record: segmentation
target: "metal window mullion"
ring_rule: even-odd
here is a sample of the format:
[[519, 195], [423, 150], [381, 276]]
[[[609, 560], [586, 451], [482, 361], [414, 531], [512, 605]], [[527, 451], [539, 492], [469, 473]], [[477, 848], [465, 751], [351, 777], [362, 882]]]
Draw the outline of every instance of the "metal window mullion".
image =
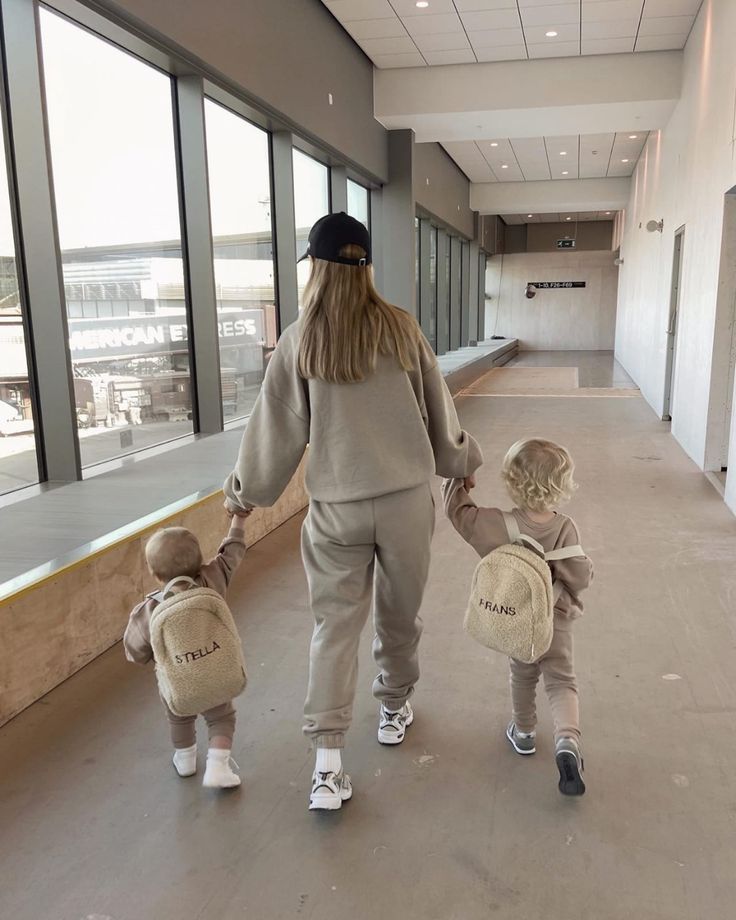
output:
[[450, 239], [444, 231], [437, 230], [437, 255], [436, 259], [437, 271], [436, 308], [437, 318], [436, 322], [437, 342], [437, 355], [444, 355], [449, 349], [449, 292], [446, 265], [446, 260]]
[[478, 341], [479, 292], [480, 283], [479, 246], [478, 242], [470, 242], [469, 247], [469, 317], [468, 324], [469, 334], [468, 345], [476, 345]]
[[384, 229], [382, 219], [383, 215], [382, 204], [382, 189], [370, 189], [369, 194], [370, 230], [371, 234], [373, 263], [375, 282], [378, 289], [382, 290], [384, 281], [383, 240]]
[[278, 288], [279, 328], [282, 330], [298, 319], [298, 289], [296, 259], [296, 234], [294, 192], [293, 147], [293, 137], [290, 132], [278, 131], [271, 135], [274, 248], [274, 259]]
[[43, 456], [41, 465], [48, 480], [61, 482], [81, 479], [81, 461], [76, 429], [76, 411], [63, 279], [47, 128], [45, 99], [41, 63], [40, 31], [35, 0], [1, 0], [6, 85], [8, 104], [8, 127], [15, 180], [15, 196], [20, 237], [18, 241], [27, 296], [26, 317], [32, 351], [37, 400], [35, 423], [41, 426]]
[[[479, 281], [478, 304], [478, 341], [484, 341], [486, 337], [485, 322], [486, 259], [486, 252], [481, 252], [479, 256]], [[493, 334], [489, 329], [488, 334]]]
[[418, 289], [420, 325], [425, 336], [431, 340], [431, 311], [436, 309], [436, 304], [432, 304], [432, 296], [430, 276], [431, 246], [431, 235], [433, 229], [429, 220], [420, 218], [419, 227], [419, 278]]
[[450, 273], [451, 277], [450, 290], [450, 350], [455, 350], [460, 347], [461, 327], [460, 309], [461, 305], [461, 292], [460, 288], [461, 276], [461, 240], [457, 237], [451, 237], [451, 264]]
[[203, 82], [200, 76], [186, 75], [177, 78], [175, 82], [177, 109], [183, 236], [183, 251], [188, 307], [190, 353], [195, 401], [195, 430], [201, 433], [216, 433], [223, 430], [223, 423], [217, 307], [214, 272], [214, 261], [208, 178]]
[[332, 166], [330, 170], [330, 195], [331, 213], [347, 212], [348, 208], [347, 177], [347, 169], [343, 166]]
[[471, 275], [470, 244], [463, 240], [461, 248], [462, 276], [461, 281], [460, 329], [460, 347], [467, 347], [470, 342], [470, 297]]

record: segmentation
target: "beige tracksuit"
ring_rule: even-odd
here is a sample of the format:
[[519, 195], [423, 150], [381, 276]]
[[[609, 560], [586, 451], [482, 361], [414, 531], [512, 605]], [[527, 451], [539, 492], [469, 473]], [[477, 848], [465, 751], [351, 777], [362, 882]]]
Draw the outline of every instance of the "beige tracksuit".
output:
[[397, 709], [410, 697], [418, 677], [417, 647], [421, 633], [419, 612], [428, 571], [435, 512], [428, 481], [435, 475], [467, 477], [483, 460], [476, 442], [460, 428], [454, 404], [427, 341], [419, 336], [414, 371], [404, 372], [392, 356], [379, 356], [376, 371], [360, 383], [338, 384], [303, 379], [298, 372], [299, 322], [286, 329], [271, 359], [260, 394], [244, 434], [235, 470], [224, 486], [231, 507], [271, 506], [288, 484], [309, 444], [305, 481], [312, 501], [302, 532], [302, 549], [315, 625], [310, 652], [310, 669], [304, 731], [320, 747], [342, 747], [352, 714], [360, 635], [373, 602], [375, 631], [374, 656], [380, 672], [374, 684], [375, 696]]
[[[230, 580], [244, 557], [246, 550], [242, 528], [238, 522], [234, 521], [229, 533], [221, 545], [215, 558], [202, 566], [199, 576], [194, 580], [197, 586], [211, 588], [225, 597]], [[123, 640], [125, 655], [129, 661], [139, 664], [145, 664], [153, 660], [150, 630], [151, 615], [159, 602], [156, 598], [157, 592], [151, 592], [131, 613]], [[224, 736], [233, 738], [237, 712], [230, 701], [202, 713], [207, 724], [209, 737]], [[179, 716], [172, 713], [162, 698], [171, 732], [172, 741], [175, 748], [187, 748], [195, 743], [195, 728], [196, 716]]]
[[[553, 640], [549, 650], [537, 663], [529, 664], [510, 659], [510, 681], [514, 721], [521, 732], [533, 732], [536, 726], [536, 687], [541, 673], [544, 680], [555, 724], [555, 741], [564, 736], [580, 740], [578, 690], [574, 667], [572, 626], [574, 620], [583, 614], [583, 606], [579, 595], [591, 582], [593, 575], [592, 563], [587, 555], [551, 562], [553, 579], [562, 583], [563, 588], [555, 608]], [[460, 535], [483, 557], [509, 540], [502, 510], [495, 508], [479, 508], [464, 487], [462, 480], [446, 480], [441, 488], [445, 512]], [[522, 533], [529, 535], [542, 545], [546, 551], [581, 544], [580, 536], [574, 520], [558, 512], [550, 523], [540, 524], [533, 521], [520, 509], [514, 507], [513, 512]]]

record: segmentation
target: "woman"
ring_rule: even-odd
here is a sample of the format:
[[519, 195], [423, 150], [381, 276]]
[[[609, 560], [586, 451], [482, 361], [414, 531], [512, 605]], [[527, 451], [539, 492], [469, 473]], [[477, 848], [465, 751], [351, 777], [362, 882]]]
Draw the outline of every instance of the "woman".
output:
[[353, 794], [349, 776], [342, 769], [341, 751], [351, 719], [356, 682], [360, 636], [374, 599], [374, 657], [380, 671], [372, 687], [380, 705], [378, 739], [382, 744], [400, 744], [414, 716], [409, 701], [419, 676], [417, 648], [421, 632], [419, 611], [427, 578], [434, 521], [431, 476], [470, 478], [483, 459], [475, 441], [460, 428], [455, 408], [432, 352], [413, 317], [383, 300], [374, 287], [369, 233], [363, 225], [344, 213], [323, 217], [311, 230], [307, 254], [313, 262], [300, 319], [282, 333], [242, 440], [236, 468], [224, 485], [230, 511], [273, 505], [288, 484], [309, 444], [305, 478], [311, 504], [302, 530], [302, 550], [315, 624], [310, 653], [310, 668], [304, 730], [317, 751], [309, 809], [337, 809]]

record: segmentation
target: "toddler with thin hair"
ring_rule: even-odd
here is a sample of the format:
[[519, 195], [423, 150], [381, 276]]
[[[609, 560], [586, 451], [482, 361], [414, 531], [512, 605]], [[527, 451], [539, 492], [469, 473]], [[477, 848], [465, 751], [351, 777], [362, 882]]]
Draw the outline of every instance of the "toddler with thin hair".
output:
[[[244, 527], [247, 511], [232, 516], [229, 530], [214, 559], [204, 563], [199, 541], [191, 531], [183, 527], [168, 527], [155, 532], [146, 545], [145, 554], [149, 571], [163, 588], [173, 579], [183, 577], [193, 580], [187, 585], [180, 584], [172, 586], [172, 593], [195, 586], [213, 589], [225, 598], [228, 586], [246, 551]], [[209, 743], [203, 786], [214, 788], [230, 788], [241, 785], [231, 754], [236, 718], [236, 712], [231, 700], [220, 705], [201, 713], [208, 725]], [[153, 660], [150, 625], [152, 613], [162, 599], [162, 592], [149, 593], [131, 612], [123, 641], [126, 657], [131, 662], [145, 664]], [[193, 776], [197, 772], [196, 716], [179, 716], [174, 714], [162, 699], [169, 723], [174, 750], [173, 764], [180, 777]]]
[[[559, 788], [564, 795], [582, 795], [585, 791], [580, 741], [578, 690], [573, 658], [573, 621], [584, 613], [580, 594], [590, 583], [593, 574], [592, 563], [586, 555], [550, 562], [555, 587], [554, 630], [551, 647], [539, 660], [530, 664], [510, 659], [510, 681], [512, 705], [512, 718], [506, 729], [506, 736], [518, 755], [533, 755], [536, 751], [536, 688], [539, 678], [543, 676], [554, 720], [555, 757], [560, 775]], [[577, 487], [573, 479], [574, 463], [566, 449], [550, 441], [534, 438], [519, 441], [510, 448], [502, 464], [502, 478], [515, 505], [512, 511], [522, 533], [535, 539], [546, 552], [580, 544], [579, 532], [574, 520], [554, 509], [570, 498]], [[478, 507], [468, 493], [476, 484], [473, 476], [465, 480], [445, 480], [442, 488], [445, 511], [456, 530], [482, 557], [510, 541], [502, 510], [491, 507]]]

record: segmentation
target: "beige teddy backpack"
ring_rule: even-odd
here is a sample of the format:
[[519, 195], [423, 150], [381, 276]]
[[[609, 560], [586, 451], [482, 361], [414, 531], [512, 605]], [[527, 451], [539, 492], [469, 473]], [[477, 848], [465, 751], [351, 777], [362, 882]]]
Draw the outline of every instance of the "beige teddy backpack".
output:
[[[224, 598], [214, 590], [197, 586], [193, 579], [184, 576], [172, 579], [156, 597], [160, 602], [153, 611], [150, 622], [151, 641], [160, 693], [172, 713], [181, 716], [195, 715], [225, 703], [242, 693], [246, 685], [246, 674], [240, 637], [231, 612]], [[192, 587], [172, 594], [173, 585], [181, 582], [189, 583]]]
[[510, 543], [498, 547], [482, 559], [475, 570], [464, 625], [466, 632], [479, 643], [524, 663], [534, 663], [548, 651], [552, 641], [554, 622], [554, 606], [562, 590], [562, 583], [552, 581], [550, 562], [585, 555], [581, 546], [573, 545], [548, 552], [534, 539], [521, 533], [515, 517], [510, 513], [503, 513]]

